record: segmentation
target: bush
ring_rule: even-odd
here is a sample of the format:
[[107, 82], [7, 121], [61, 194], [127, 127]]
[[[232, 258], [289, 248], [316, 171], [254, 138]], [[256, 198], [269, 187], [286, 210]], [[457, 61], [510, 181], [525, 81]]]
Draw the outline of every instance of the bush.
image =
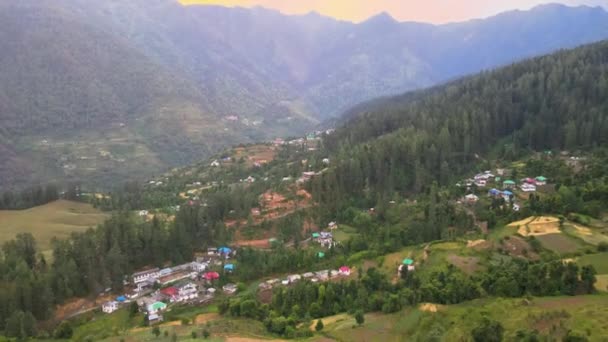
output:
[[608, 243], [606, 242], [600, 242], [597, 247], [597, 250], [600, 252], [604, 252], [608, 251]]
[[71, 338], [73, 334], [73, 330], [69, 322], [65, 321], [58, 326], [59, 327], [55, 330], [54, 337], [56, 339], [69, 339]]
[[318, 320], [316, 324], [315, 329], [317, 332], [322, 331], [324, 327], [324, 325], [322, 321], [323, 320]]

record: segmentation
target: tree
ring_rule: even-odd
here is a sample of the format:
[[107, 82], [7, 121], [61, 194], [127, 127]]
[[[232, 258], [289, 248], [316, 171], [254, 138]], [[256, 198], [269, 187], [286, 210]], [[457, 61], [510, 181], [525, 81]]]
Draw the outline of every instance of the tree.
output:
[[365, 323], [365, 318], [363, 312], [364, 311], [358, 310], [355, 314], [355, 319], [357, 324], [360, 326]]
[[58, 326], [59, 327], [55, 330], [54, 337], [57, 339], [69, 339], [71, 338], [73, 334], [73, 330], [69, 322], [65, 321]]
[[318, 320], [315, 327], [315, 330], [319, 332], [319, 331], [323, 330], [324, 326], [323, 322], [321, 321], [323, 320]]
[[135, 301], [131, 303], [129, 307], [129, 316], [132, 317], [136, 316], [137, 315], [139, 311], [139, 307], [137, 303]]
[[204, 329], [202, 333], [204, 339], [208, 339], [209, 338], [211, 334], [210, 333], [207, 329]]
[[193, 339], [197, 339], [198, 337], [198, 335], [196, 331], [192, 331], [191, 334], [191, 338]]
[[492, 320], [487, 317], [484, 317], [478, 326], [473, 329], [471, 333], [472, 337], [475, 342], [499, 342], [503, 340], [504, 329], [500, 323], [496, 321]]
[[154, 326], [152, 330], [151, 331], [153, 335], [157, 338], [160, 336], [161, 332], [159, 327], [158, 326]]
[[587, 293], [592, 293], [595, 289], [594, 285], [597, 279], [596, 277], [596, 273], [597, 273], [595, 269], [592, 265], [587, 265], [582, 267], [581, 274], [581, 281]]

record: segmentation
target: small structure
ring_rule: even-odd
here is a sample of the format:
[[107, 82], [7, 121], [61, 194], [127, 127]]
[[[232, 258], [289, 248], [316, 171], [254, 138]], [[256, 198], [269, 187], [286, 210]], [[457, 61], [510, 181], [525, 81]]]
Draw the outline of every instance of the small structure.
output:
[[338, 227], [337, 223], [332, 221], [332, 222], [329, 223], [328, 226], [329, 229], [332, 230], [338, 229]]
[[527, 192], [536, 192], [536, 185], [528, 183], [523, 183], [520, 187], [522, 191]]
[[148, 215], [149, 213], [149, 211], [147, 210], [140, 210], [138, 214], [140, 217], [144, 217]]
[[325, 281], [329, 279], [329, 271], [327, 270], [323, 270], [315, 273], [316, 277], [317, 278], [322, 281]]
[[178, 301], [178, 296], [179, 292], [177, 288], [175, 287], [169, 287], [162, 289], [160, 292], [163, 296], [166, 299], [170, 302], [174, 302]]
[[536, 185], [541, 186], [546, 185], [547, 183], [547, 178], [546, 178], [542, 176], [538, 176], [540, 177], [536, 177]]
[[351, 272], [351, 271], [350, 267], [346, 266], [341, 266], [339, 270], [339, 274], [345, 276], [350, 276]]
[[159, 268], [151, 268], [153, 269], [148, 269], [143, 271], [137, 272], [132, 275], [132, 280], [134, 284], [137, 284], [151, 279], [155, 279], [159, 277], [160, 276], [159, 272]]
[[314, 277], [314, 273], [312, 272], [309, 272], [305, 273], [302, 275], [304, 279], [310, 279]]
[[163, 303], [164, 302], [157, 301], [147, 306], [146, 311], [147, 311], [149, 315], [156, 314], [159, 312], [163, 311], [167, 308], [167, 304]]
[[325, 257], [325, 253], [323, 252], [318, 252], [317, 256], [321, 259]]
[[505, 201], [510, 202], [512, 197], [514, 196], [513, 192], [512, 192], [508, 190], [504, 190], [502, 193], [502, 196]]
[[208, 281], [211, 281], [218, 280], [220, 277], [219, 273], [215, 272], [206, 272], [203, 276], [204, 279]]
[[110, 314], [116, 311], [119, 307], [119, 303], [116, 301], [111, 301], [107, 302], [102, 305], [102, 311], [105, 313]]
[[478, 187], [486, 187], [487, 183], [487, 180], [485, 179], [476, 179], [474, 184]]
[[474, 194], [468, 194], [470, 195], [466, 195], [465, 198], [466, 202], [471, 203], [476, 203], [479, 199], [479, 197]]
[[512, 206], [513, 211], [517, 212], [521, 211], [519, 210], [521, 209], [519, 204], [513, 204], [513, 208]]
[[516, 187], [516, 183], [512, 180], [505, 180], [503, 183], [503, 187], [507, 189], [514, 189]]
[[414, 260], [410, 258], [405, 258], [402, 263], [404, 265], [409, 266], [414, 264]]
[[488, 195], [491, 197], [497, 197], [502, 195], [502, 192], [499, 190], [494, 188], [489, 190]]
[[224, 265], [224, 271], [230, 273], [232, 273], [233, 272], [235, 268], [234, 264], [228, 264]]
[[163, 316], [157, 313], [153, 314], [149, 314], [148, 317], [148, 321], [149, 325], [152, 325], [157, 324], [163, 321], [164, 320]]
[[314, 239], [318, 239], [320, 238], [320, 234], [318, 233], [312, 233], [312, 238]]
[[191, 263], [191, 269], [196, 272], [204, 272], [207, 268], [210, 265], [206, 262], [201, 262], [195, 261]]
[[233, 294], [237, 292], [238, 288], [236, 284], [227, 284], [223, 286], [222, 289], [226, 294]]
[[232, 249], [231, 249], [227, 247], [220, 247], [217, 251], [222, 255], [227, 256], [232, 252]]
[[297, 282], [302, 279], [302, 276], [298, 274], [293, 274], [295, 275], [290, 275], [286, 278], [288, 279], [289, 283], [293, 283]]
[[118, 296], [116, 299], [117, 302], [122, 303], [126, 302], [127, 298], [124, 296]]

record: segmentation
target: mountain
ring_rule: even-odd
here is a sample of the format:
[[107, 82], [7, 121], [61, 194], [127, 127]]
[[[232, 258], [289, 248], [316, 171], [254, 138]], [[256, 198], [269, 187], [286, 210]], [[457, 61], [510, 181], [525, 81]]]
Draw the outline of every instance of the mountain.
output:
[[0, 187], [19, 186], [36, 179], [42, 181], [86, 180], [104, 186], [142, 177], [207, 156], [226, 146], [305, 132], [324, 120], [334, 117], [356, 104], [374, 98], [429, 86], [473, 72], [498, 66], [523, 58], [608, 37], [608, 14], [600, 8], [545, 5], [526, 12], [516, 11], [481, 20], [438, 26], [419, 23], [400, 23], [384, 13], [359, 24], [339, 21], [313, 13], [297, 16], [288, 16], [263, 8], [246, 9], [211, 6], [183, 6], [172, 0], [93, 1], [83, 0], [0, 0], [0, 153], [0, 158], [9, 162], [0, 169]]

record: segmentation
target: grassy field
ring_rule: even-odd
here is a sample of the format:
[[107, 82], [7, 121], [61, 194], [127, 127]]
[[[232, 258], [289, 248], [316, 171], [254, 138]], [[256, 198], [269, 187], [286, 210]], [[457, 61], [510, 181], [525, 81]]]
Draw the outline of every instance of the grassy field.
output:
[[0, 244], [13, 238], [19, 233], [30, 233], [36, 238], [39, 250], [44, 251], [51, 249], [50, 242], [53, 237], [61, 238], [68, 236], [72, 232], [83, 231], [105, 221], [109, 216], [87, 204], [61, 200], [41, 206], [25, 210], [17, 211], [0, 211]]
[[581, 257], [576, 260], [580, 266], [589, 265], [593, 265], [596, 270], [598, 274], [608, 274], [608, 252], [602, 253], [585, 255]]
[[327, 341], [381, 341], [386, 342], [410, 340], [412, 341], [429, 339], [441, 341], [469, 341], [470, 332], [482, 316], [486, 315], [500, 322], [505, 327], [505, 341], [516, 340], [516, 331], [521, 330], [536, 330], [559, 341], [568, 330], [584, 335], [591, 341], [604, 341], [608, 333], [608, 298], [607, 294], [575, 297], [552, 297], [533, 299], [529, 302], [521, 299], [483, 299], [457, 305], [443, 306], [436, 313], [423, 311], [418, 308], [408, 308], [398, 313], [389, 315], [375, 314], [365, 315], [366, 323], [361, 327], [356, 327], [352, 318], [325, 325], [324, 338], [318, 337], [312, 340], [316, 342]]
[[584, 245], [576, 240], [566, 235], [560, 233], [554, 234], [540, 235], [536, 237], [541, 243], [543, 247], [553, 251], [557, 253], [562, 254], [574, 253], [578, 251]]

